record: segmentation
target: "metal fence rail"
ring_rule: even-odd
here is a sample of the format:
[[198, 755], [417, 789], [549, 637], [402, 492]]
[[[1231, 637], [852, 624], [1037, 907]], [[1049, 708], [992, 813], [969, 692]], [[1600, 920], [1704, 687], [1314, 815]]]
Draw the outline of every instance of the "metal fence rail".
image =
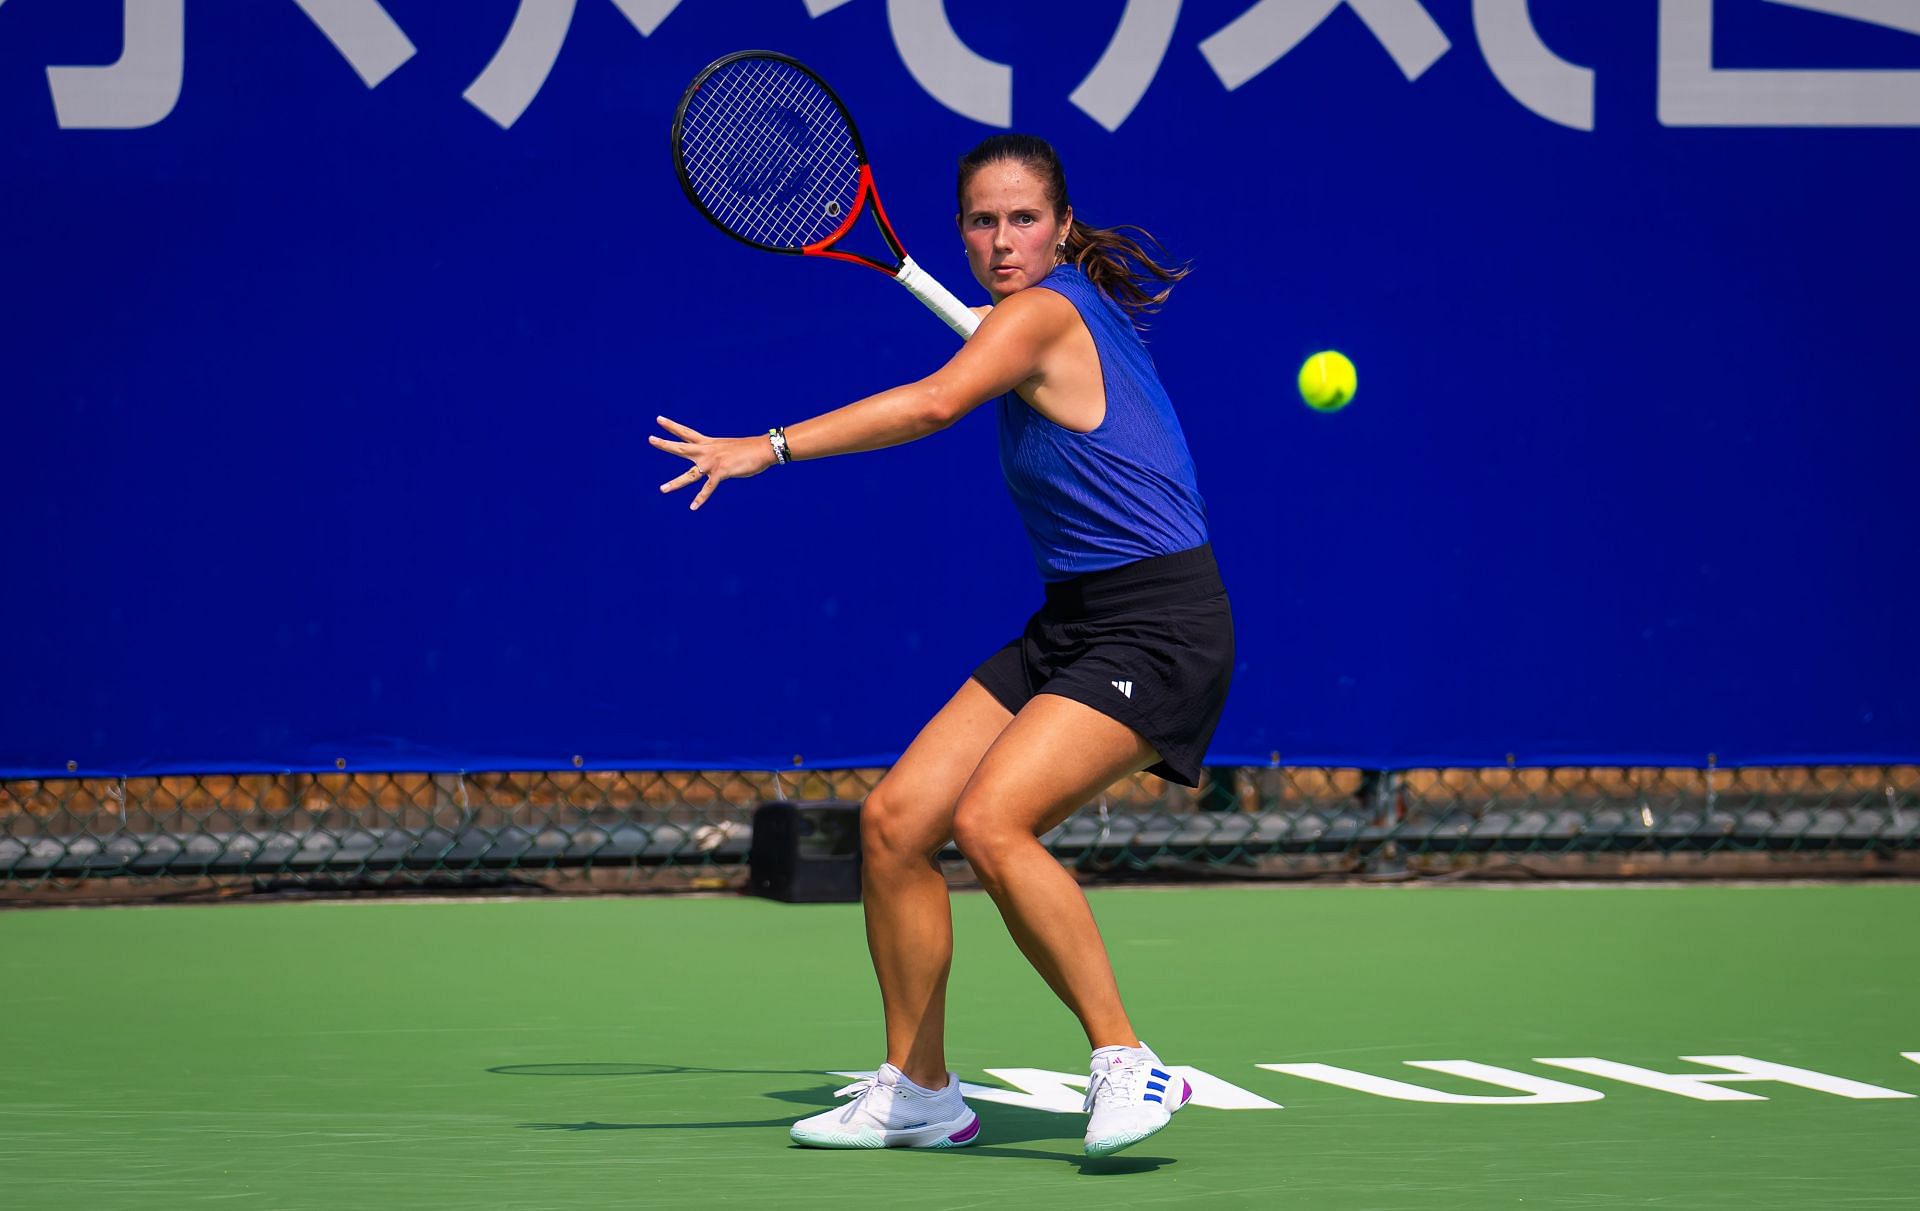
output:
[[[357, 773], [36, 780], [0, 783], [0, 887], [11, 891], [94, 880], [185, 882], [227, 879], [391, 885], [486, 876], [620, 875], [629, 886], [736, 886], [744, 876], [754, 807], [772, 799], [861, 799], [884, 769], [812, 771]], [[1511, 860], [1658, 856], [1909, 857], [1920, 853], [1920, 766], [1843, 767], [1454, 769], [1387, 771], [1301, 767], [1215, 769], [1197, 791], [1142, 774], [1117, 784], [1043, 839], [1058, 857], [1090, 875], [1161, 872], [1277, 875], [1459, 868]]]

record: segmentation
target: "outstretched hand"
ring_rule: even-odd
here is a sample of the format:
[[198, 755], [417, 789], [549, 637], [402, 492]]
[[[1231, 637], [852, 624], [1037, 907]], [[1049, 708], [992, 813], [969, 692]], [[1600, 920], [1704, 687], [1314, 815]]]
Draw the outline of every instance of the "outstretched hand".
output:
[[758, 474], [776, 461], [770, 442], [765, 437], [711, 438], [660, 415], [656, 420], [661, 426], [680, 440], [671, 440], [652, 434], [648, 440], [654, 447], [689, 460], [692, 466], [680, 475], [660, 486], [661, 493], [674, 491], [706, 479], [689, 508], [698, 510], [722, 480], [733, 478], [747, 478]]

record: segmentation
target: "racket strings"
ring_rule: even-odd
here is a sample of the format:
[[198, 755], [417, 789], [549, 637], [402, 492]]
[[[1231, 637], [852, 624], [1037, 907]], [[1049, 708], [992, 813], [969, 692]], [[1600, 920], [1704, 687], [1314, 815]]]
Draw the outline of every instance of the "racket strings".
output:
[[800, 246], [830, 236], [853, 201], [859, 166], [850, 141], [839, 128], [837, 108], [797, 72], [769, 72], [747, 104], [734, 107], [725, 126], [716, 126], [712, 152], [720, 162], [719, 184], [735, 212], [731, 220], [750, 230], [750, 238], [780, 246]]
[[828, 238], [844, 221], [858, 193], [860, 159], [851, 129], [835, 100], [806, 73], [774, 60], [743, 59], [709, 77], [688, 104], [681, 130], [681, 157], [695, 195], [714, 220], [735, 235], [763, 245], [796, 249]]

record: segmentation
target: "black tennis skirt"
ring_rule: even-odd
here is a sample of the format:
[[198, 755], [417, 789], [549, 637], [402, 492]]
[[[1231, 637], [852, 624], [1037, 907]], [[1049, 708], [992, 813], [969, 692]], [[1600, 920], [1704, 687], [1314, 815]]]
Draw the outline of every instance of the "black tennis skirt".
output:
[[1147, 771], [1187, 786], [1199, 786], [1206, 751], [1225, 705], [1235, 659], [1232, 611], [1209, 545], [1047, 584], [1045, 605], [1029, 619], [1023, 634], [986, 659], [971, 676], [1016, 715], [1035, 694], [1049, 693], [1084, 703], [1139, 732], [1162, 759]]

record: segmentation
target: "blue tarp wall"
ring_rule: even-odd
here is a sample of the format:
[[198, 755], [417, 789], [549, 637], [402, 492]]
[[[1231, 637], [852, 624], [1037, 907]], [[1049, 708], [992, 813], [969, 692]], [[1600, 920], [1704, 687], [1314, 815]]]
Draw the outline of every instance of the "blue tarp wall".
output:
[[[1152, 349], [1185, 423], [1239, 622], [1239, 665], [1215, 760], [1372, 765], [1920, 760], [1915, 473], [1920, 433], [1920, 17], [1864, 0], [1353, 0], [1145, 0], [1027, 7], [914, 0], [8, 0], [0, 5], [1, 459], [0, 776], [274, 770], [830, 765], [886, 761], [1039, 601], [1039, 581], [998, 473], [990, 408], [927, 442], [728, 483], [699, 514], [655, 490], [676, 465], [644, 444], [659, 412], [720, 435], [763, 432], [925, 373], [953, 350], [953, 335], [898, 288], [859, 268], [758, 254], [713, 231], [677, 191], [666, 134], [680, 89], [704, 62], [743, 45], [787, 49], [834, 81], [861, 123], [889, 209], [918, 261], [976, 301], [952, 221], [955, 158], [1004, 123], [1057, 141], [1083, 218], [1146, 225], [1195, 268], [1151, 331]], [[1310, 413], [1291, 387], [1303, 356], [1332, 346], [1356, 359], [1362, 389], [1344, 414]]]

